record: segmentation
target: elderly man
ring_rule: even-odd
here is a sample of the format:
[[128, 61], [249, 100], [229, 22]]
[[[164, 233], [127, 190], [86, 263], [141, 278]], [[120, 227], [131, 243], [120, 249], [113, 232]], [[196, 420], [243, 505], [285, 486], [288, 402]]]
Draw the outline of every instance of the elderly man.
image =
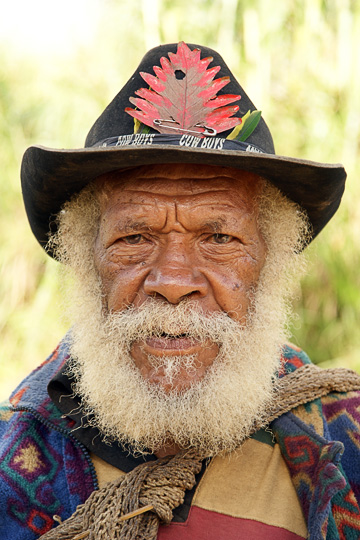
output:
[[23, 195], [30, 224], [39, 243], [71, 273], [73, 282], [67, 305], [74, 322], [71, 330], [48, 360], [21, 384], [2, 411], [0, 456], [1, 516], [0, 535], [2, 539], [203, 539], [360, 539], [360, 415], [360, 377], [346, 370], [321, 370], [313, 366], [303, 351], [286, 343], [285, 327], [292, 284], [303, 268], [301, 251], [320, 232], [339, 207], [345, 181], [344, 167], [275, 156], [271, 135], [263, 119], [219, 55], [209, 49], [183, 43], [161, 46], [149, 51], [129, 81], [95, 123], [82, 150], [59, 150], [33, 146], [25, 153], [22, 168]]

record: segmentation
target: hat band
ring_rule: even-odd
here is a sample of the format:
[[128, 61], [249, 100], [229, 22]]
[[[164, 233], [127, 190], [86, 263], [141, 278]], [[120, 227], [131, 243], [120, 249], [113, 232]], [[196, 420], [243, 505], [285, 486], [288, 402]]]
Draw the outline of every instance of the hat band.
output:
[[260, 153], [265, 153], [262, 149], [252, 144], [245, 142], [218, 137], [198, 137], [194, 135], [185, 134], [181, 135], [167, 135], [155, 133], [138, 133], [136, 134], [122, 135], [105, 139], [100, 141], [93, 145], [93, 147], [111, 147], [161, 145], [179, 146], [183, 147], [198, 148], [210, 150], [230, 150]]

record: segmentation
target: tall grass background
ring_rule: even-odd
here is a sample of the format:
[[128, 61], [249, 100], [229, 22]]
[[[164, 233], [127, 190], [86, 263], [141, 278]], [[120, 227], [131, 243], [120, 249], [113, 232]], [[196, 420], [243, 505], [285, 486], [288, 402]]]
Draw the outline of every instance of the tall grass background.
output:
[[[58, 148], [77, 148], [83, 146], [85, 137], [93, 122], [128, 79], [146, 51], [157, 44], [182, 40], [209, 46], [219, 51], [265, 118], [273, 134], [277, 153], [325, 162], [344, 162], [348, 172], [347, 188], [341, 208], [328, 226], [308, 249], [309, 273], [303, 280], [294, 307], [297, 317], [292, 327], [292, 340], [306, 350], [315, 362], [325, 366], [343, 365], [360, 371], [360, 337], [358, 328], [360, 316], [360, 191], [358, 178], [360, 157], [360, 2], [348, 0], [285, 0], [275, 4], [265, 0], [87, 0], [83, 10], [92, 10], [92, 21], [80, 13], [74, 14], [69, 3], [49, 3], [46, 12], [33, 0], [31, 11], [17, 13], [18, 22], [27, 17], [25, 28], [30, 38], [22, 41], [19, 28], [10, 40], [0, 37], [0, 295], [0, 397], [4, 398], [19, 381], [48, 355], [69, 327], [62, 313], [58, 265], [43, 253], [30, 232], [22, 202], [19, 175], [22, 154], [29, 145], [38, 144]], [[64, 26], [61, 47], [48, 49], [45, 34], [42, 46], [36, 50], [31, 46], [45, 27], [48, 36], [59, 31], [58, 18], [65, 16], [72, 21], [72, 36], [88, 25], [87, 38], [69, 47], [67, 41], [68, 26]], [[43, 25], [36, 25], [40, 16]]]

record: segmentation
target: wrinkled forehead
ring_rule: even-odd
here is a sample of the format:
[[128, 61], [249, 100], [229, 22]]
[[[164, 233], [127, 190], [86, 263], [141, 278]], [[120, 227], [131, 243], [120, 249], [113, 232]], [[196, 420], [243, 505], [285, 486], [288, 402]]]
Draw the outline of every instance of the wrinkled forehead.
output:
[[231, 168], [202, 165], [180, 164], [167, 164], [165, 165], [155, 165], [138, 167], [109, 173], [101, 176], [95, 181], [96, 191], [102, 211], [104, 210], [110, 201], [114, 201], [130, 194], [135, 196], [144, 193], [149, 195], [187, 200], [192, 198], [199, 200], [203, 196], [214, 200], [221, 198], [241, 202], [241, 206], [249, 210], [257, 208], [257, 201], [262, 191], [265, 181], [259, 175], [242, 170]]

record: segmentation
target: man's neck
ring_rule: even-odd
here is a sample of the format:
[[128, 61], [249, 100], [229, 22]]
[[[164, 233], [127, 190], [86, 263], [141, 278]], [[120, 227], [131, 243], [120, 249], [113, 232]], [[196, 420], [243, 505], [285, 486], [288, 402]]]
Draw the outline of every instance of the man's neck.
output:
[[176, 455], [181, 449], [177, 444], [173, 443], [173, 444], [170, 443], [163, 446], [157, 451], [155, 452], [156, 458], [160, 458], [171, 455]]

